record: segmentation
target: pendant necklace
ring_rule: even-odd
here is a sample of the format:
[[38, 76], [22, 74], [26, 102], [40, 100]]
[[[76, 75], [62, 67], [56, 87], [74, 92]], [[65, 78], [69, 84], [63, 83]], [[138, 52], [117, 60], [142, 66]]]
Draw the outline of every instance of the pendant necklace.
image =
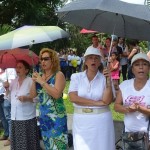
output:
[[45, 81], [47, 81], [47, 79], [52, 75], [50, 74], [46, 76], [46, 74], [44, 74], [45, 78]]

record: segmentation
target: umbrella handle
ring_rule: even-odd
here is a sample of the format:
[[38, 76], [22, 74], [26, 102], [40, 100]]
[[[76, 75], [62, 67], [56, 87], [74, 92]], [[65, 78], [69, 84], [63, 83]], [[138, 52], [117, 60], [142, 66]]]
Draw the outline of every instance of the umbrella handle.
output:
[[6, 77], [8, 83], [8, 73], [6, 68]]
[[108, 60], [107, 67], [108, 67], [110, 61], [110, 57], [112, 49], [113, 37], [112, 35], [111, 37], [111, 42], [109, 52], [108, 56]]

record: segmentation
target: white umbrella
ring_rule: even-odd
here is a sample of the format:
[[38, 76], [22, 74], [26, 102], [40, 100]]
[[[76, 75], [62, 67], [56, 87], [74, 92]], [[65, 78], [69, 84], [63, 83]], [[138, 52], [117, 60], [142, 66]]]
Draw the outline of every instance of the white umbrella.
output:
[[31, 43], [35, 44], [37, 43], [41, 43], [45, 42], [52, 41], [62, 38], [68, 38], [69, 36], [69, 34], [65, 31], [57, 26], [24, 26], [1, 36], [0, 37], [0, 50], [9, 49], [17, 48], [20, 47], [30, 45]]
[[106, 33], [113, 34], [117, 35], [121, 37], [125, 37], [134, 39], [145, 40], [150, 40], [150, 9], [148, 6], [128, 3], [117, 0], [76, 0], [66, 5], [62, 8], [57, 11], [58, 15], [61, 19], [65, 21], [87, 29], [93, 30]]

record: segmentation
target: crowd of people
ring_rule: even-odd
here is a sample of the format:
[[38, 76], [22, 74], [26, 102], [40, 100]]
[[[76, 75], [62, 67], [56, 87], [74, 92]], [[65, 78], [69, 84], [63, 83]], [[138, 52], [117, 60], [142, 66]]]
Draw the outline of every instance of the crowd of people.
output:
[[[93, 47], [99, 49], [100, 52], [102, 56], [102, 62], [103, 66], [107, 66], [105, 65], [109, 62], [110, 66], [109, 67], [111, 71], [111, 75], [116, 91], [118, 91], [118, 87], [120, 82], [121, 76], [123, 81], [127, 79], [130, 79], [134, 77], [134, 76], [131, 69], [131, 60], [134, 55], [142, 51], [138, 45], [138, 41], [136, 40], [131, 40], [127, 42], [126, 42], [124, 38], [120, 37], [118, 38], [117, 36], [113, 35], [113, 38], [109, 37], [108, 37], [102, 42], [104, 43], [103, 45], [101, 41], [100, 43], [99, 37], [97, 35], [93, 35], [91, 39], [91, 41], [92, 45], [88, 47]], [[73, 49], [69, 49], [67, 50], [61, 50], [58, 54], [60, 60], [60, 64], [61, 70], [65, 76], [66, 80], [70, 80], [70, 78], [73, 73], [80, 72], [82, 71], [84, 59], [84, 53], [80, 54], [77, 54], [77, 51]], [[112, 46], [111, 44], [112, 41]]]
[[[1, 140], [8, 140], [5, 145], [11, 145], [11, 150], [36, 150], [40, 149], [40, 142], [36, 114], [36, 105], [38, 105], [39, 115], [40, 130], [44, 144], [46, 150], [67, 150], [68, 146], [67, 115], [63, 99], [63, 92], [66, 84], [66, 80], [70, 80], [69, 90], [68, 91], [70, 100], [73, 104], [74, 108], [72, 129], [74, 150], [115, 150], [115, 135], [112, 114], [108, 106], [115, 100], [114, 108], [117, 112], [125, 114], [124, 122], [125, 128], [125, 132], [143, 132], [148, 133], [147, 129], [149, 120], [150, 110], [149, 108], [150, 104], [148, 91], [150, 87], [149, 75], [150, 65], [150, 60], [146, 54], [140, 52], [140, 50], [136, 42], [130, 42], [127, 46], [124, 39], [114, 36], [112, 42], [110, 38], [106, 38], [105, 45], [100, 44], [98, 38], [95, 34], [92, 38], [92, 44], [88, 47], [83, 55], [79, 57], [72, 49], [68, 54], [64, 51], [57, 52], [48, 48], [43, 48], [40, 52], [39, 56], [40, 66], [40, 72], [36, 71], [33, 72], [31, 77], [28, 76], [31, 66], [24, 60], [18, 60], [16, 67], [16, 71], [17, 77], [10, 82], [6, 81], [1, 85], [0, 110], [0, 120], [2, 121], [4, 129], [4, 134], [0, 139]], [[6, 119], [6, 115], [3, 110], [3, 104], [5, 100], [10, 101], [11, 105], [11, 119], [9, 119], [10, 126]], [[139, 142], [135, 144], [129, 142], [126, 150], [130, 150], [134, 149], [139, 150], [143, 150]], [[120, 82], [121, 73], [124, 81], [121, 84]]]

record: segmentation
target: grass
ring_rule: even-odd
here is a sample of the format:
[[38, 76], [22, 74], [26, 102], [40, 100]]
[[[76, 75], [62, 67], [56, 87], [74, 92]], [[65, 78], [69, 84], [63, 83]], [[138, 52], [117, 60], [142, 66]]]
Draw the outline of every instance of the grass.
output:
[[[110, 106], [110, 108], [112, 112], [113, 120], [123, 121], [124, 115], [119, 113], [115, 112], [113, 108], [114, 107], [114, 103], [113, 102]], [[74, 110], [72, 103], [69, 101], [69, 98], [68, 95], [66, 99], [64, 99], [64, 105], [65, 103], [67, 113], [72, 114]], [[69, 84], [69, 80], [68, 82], [67, 80], [66, 85], [64, 92], [66, 95], [68, 92]]]

